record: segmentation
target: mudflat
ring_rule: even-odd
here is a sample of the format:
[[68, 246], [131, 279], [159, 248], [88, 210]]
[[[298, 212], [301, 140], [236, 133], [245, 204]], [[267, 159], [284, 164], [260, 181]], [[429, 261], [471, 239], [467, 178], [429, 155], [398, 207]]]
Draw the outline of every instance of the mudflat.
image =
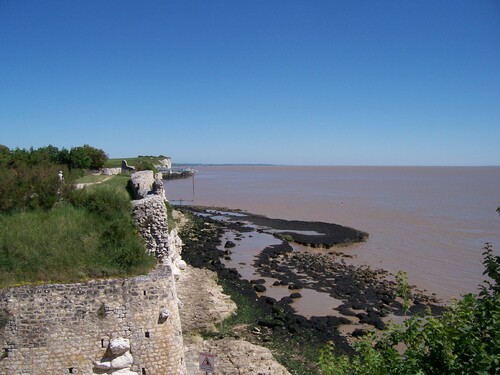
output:
[[[191, 228], [183, 234], [183, 258], [194, 267], [212, 269], [225, 284], [229, 283], [237, 293], [248, 297], [248, 301], [253, 301], [256, 314], [262, 317], [255, 320], [260, 329], [256, 340], [263, 344], [275, 339], [288, 340], [292, 338], [305, 345], [313, 338], [319, 344], [332, 340], [339, 350], [347, 353], [351, 352], [350, 341], [372, 329], [383, 329], [389, 316], [404, 316], [403, 306], [397, 294], [397, 286], [392, 275], [385, 270], [353, 265], [349, 257], [342, 251], [347, 244], [366, 240], [367, 234], [355, 229], [327, 223], [274, 219], [239, 211], [198, 207], [182, 207], [182, 211], [191, 214]], [[327, 295], [339, 302], [326, 313], [306, 317], [295, 305], [310, 291]], [[429, 307], [434, 314], [440, 314], [444, 308], [436, 298], [412, 287], [410, 314], [423, 311]], [[236, 263], [243, 268], [231, 267], [231, 258], [237, 258], [239, 251], [249, 251], [241, 243], [255, 239], [261, 234], [267, 234], [275, 240], [272, 245], [264, 245], [256, 241], [250, 261]], [[286, 294], [280, 298], [274, 298], [267, 292], [278, 288]], [[310, 244], [312, 251], [294, 249], [295, 243]], [[310, 303], [323, 304], [323, 300], [314, 301]], [[249, 267], [251, 272], [240, 271]], [[243, 277], [242, 272], [252, 276]], [[230, 233], [232, 240], [227, 240]]]

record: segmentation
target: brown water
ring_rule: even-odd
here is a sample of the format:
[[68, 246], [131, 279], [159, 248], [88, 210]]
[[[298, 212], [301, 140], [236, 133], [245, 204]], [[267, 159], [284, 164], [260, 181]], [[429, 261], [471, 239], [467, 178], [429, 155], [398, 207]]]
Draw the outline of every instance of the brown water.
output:
[[228, 207], [234, 209], [241, 209], [275, 218], [293, 219], [330, 222], [350, 226], [368, 232], [370, 236], [367, 242], [343, 250], [356, 256], [358, 261], [396, 273], [399, 269], [407, 271], [411, 282], [446, 300], [464, 293], [476, 291], [479, 283], [483, 280], [482, 249], [485, 242], [493, 243], [495, 253], [500, 254], [500, 218], [496, 210], [500, 203], [500, 167], [309, 167], [215, 166], [200, 168], [194, 180], [194, 196], [192, 179], [169, 181], [165, 184], [168, 199], [176, 203], [182, 198], [188, 204]]

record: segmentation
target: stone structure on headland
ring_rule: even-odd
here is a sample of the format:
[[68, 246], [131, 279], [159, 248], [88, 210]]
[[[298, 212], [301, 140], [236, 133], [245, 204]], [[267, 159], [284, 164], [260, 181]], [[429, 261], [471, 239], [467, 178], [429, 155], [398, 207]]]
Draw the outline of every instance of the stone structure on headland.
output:
[[62, 374], [186, 374], [186, 370], [178, 300], [174, 277], [185, 264], [180, 258], [181, 242], [175, 231], [168, 232], [163, 185], [159, 186], [150, 170], [132, 174], [132, 184], [137, 198], [133, 202], [134, 214], [149, 251], [155, 254], [160, 260], [158, 266], [147, 275], [123, 279], [104, 279], [72, 284], [31, 285], [0, 290], [0, 374]]

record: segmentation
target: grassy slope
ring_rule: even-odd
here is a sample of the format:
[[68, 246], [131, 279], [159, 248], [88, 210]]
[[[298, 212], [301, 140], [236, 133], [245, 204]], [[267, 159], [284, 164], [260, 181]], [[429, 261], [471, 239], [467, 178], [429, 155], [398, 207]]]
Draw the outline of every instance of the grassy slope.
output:
[[[42, 283], [55, 282], [64, 283], [75, 282], [97, 277], [126, 276], [145, 273], [155, 264], [155, 259], [145, 254], [143, 246], [133, 226], [129, 212], [116, 213], [111, 211], [106, 218], [83, 207], [77, 207], [66, 203], [56, 207], [49, 211], [34, 211], [11, 214], [0, 214], [0, 287], [4, 287], [30, 283]], [[90, 193], [107, 189], [118, 195], [120, 200], [129, 200], [126, 188], [128, 176], [117, 176], [101, 184], [89, 188]]]

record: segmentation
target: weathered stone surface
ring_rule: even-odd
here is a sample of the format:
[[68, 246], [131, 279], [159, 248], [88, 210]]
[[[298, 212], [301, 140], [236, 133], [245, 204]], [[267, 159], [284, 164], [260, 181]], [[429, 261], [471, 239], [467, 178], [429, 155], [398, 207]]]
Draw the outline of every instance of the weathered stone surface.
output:
[[[115, 338], [123, 337], [129, 340], [135, 363], [131, 365], [130, 372], [140, 372], [143, 367], [148, 374], [186, 374], [183, 362], [183, 344], [175, 284], [171, 269], [163, 263], [147, 275], [124, 279], [106, 279], [66, 285], [57, 284], [0, 289], [0, 310], [4, 309], [10, 313], [8, 323], [0, 332], [0, 346], [8, 349], [8, 356], [0, 360], [0, 374], [68, 374], [68, 368], [73, 368], [73, 373], [90, 374], [95, 373], [94, 361], [100, 359], [102, 369], [108, 370], [106, 357], [110, 357], [109, 343]], [[159, 311], [166, 308], [172, 313], [165, 324], [158, 324]], [[101, 307], [105, 314], [99, 314]]]
[[119, 338], [113, 339], [110, 341], [109, 348], [113, 355], [118, 356], [119, 356], [130, 350], [130, 343], [128, 339], [123, 338]]
[[216, 280], [217, 276], [215, 272], [204, 269], [195, 268], [188, 265], [183, 273], [177, 283], [177, 292], [180, 299], [185, 302], [181, 311], [180, 309], [181, 322], [184, 333], [214, 329], [214, 324], [224, 320], [236, 312], [236, 305], [228, 296], [224, 294], [221, 286], [217, 284]]
[[185, 354], [187, 370], [189, 374], [195, 374], [199, 372], [199, 352], [208, 352], [215, 355], [215, 370], [217, 374], [229, 374], [252, 375], [260, 374], [287, 375], [291, 374], [282, 365], [275, 361], [270, 350], [266, 348], [252, 344], [246, 341], [237, 340], [230, 338], [225, 338], [221, 340], [205, 340], [201, 342], [187, 345]]
[[182, 242], [176, 229], [170, 230], [168, 227], [167, 214], [164, 197], [160, 195], [148, 195], [147, 197], [132, 202], [133, 215], [135, 220], [138, 225], [141, 235], [145, 242], [149, 252], [171, 266], [175, 279], [179, 277], [181, 269], [185, 268], [185, 263], [181, 258], [180, 254], [182, 250]]
[[122, 168], [101, 168], [100, 171], [103, 175], [117, 175], [121, 173], [122, 173]]
[[133, 358], [131, 354], [128, 351], [115, 358], [111, 361], [111, 370], [129, 369], [130, 367], [133, 363]]
[[135, 199], [141, 199], [145, 197], [152, 192], [153, 184], [155, 180], [154, 176], [154, 172], [149, 170], [144, 170], [146, 171], [142, 171], [134, 172], [131, 176], [130, 183]]
[[126, 160], [122, 160], [121, 165], [121, 173], [125, 174], [129, 174], [134, 172], [137, 169], [133, 166], [129, 166]]
[[172, 161], [170, 157], [167, 157], [159, 161], [160, 166], [166, 168], [171, 169], [172, 167]]

